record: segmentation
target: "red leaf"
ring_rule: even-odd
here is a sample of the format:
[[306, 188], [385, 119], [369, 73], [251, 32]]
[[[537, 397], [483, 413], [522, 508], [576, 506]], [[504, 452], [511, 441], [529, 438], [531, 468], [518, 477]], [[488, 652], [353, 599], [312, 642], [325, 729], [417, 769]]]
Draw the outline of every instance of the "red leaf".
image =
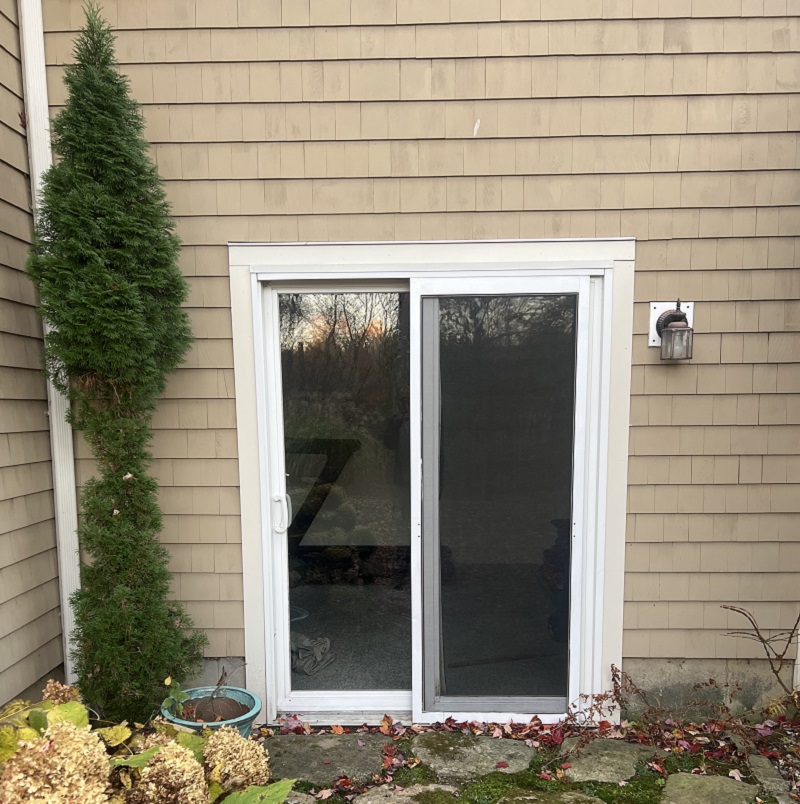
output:
[[571, 764], [567, 762], [563, 762], [561, 766], [562, 769], [566, 770], [571, 768]]
[[509, 767], [508, 762], [504, 761], [501, 761], [497, 762], [495, 767], [498, 768], [507, 768]]

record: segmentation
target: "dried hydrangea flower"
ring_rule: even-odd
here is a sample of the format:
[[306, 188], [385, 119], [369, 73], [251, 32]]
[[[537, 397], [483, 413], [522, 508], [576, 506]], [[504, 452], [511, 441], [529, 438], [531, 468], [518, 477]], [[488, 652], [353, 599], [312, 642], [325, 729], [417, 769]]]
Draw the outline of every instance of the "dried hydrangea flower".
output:
[[164, 746], [175, 742], [172, 738], [165, 734], [160, 732], [152, 732], [143, 738], [138, 753], [142, 753], [155, 746]]
[[19, 750], [5, 763], [0, 781], [0, 800], [5, 804], [21, 804], [25, 802], [45, 802], [52, 804], [79, 802], [83, 804], [103, 804], [109, 800], [107, 793], [109, 776], [108, 757], [100, 738], [86, 727], [78, 727], [68, 722], [52, 724], [41, 738], [28, 742], [21, 742]]
[[49, 679], [42, 693], [44, 701], [51, 701], [55, 706], [74, 701], [79, 701], [79, 694], [77, 689], [72, 686], [63, 684], [53, 679]]
[[127, 800], [132, 804], [208, 804], [209, 797], [203, 769], [190, 751], [174, 742], [170, 741], [154, 755], [143, 769], [140, 781], [130, 793]]
[[259, 744], [241, 736], [237, 730], [229, 726], [222, 726], [209, 737], [204, 748], [204, 758], [207, 767], [218, 780], [225, 790], [243, 788], [249, 785], [266, 785], [271, 776], [268, 752]]

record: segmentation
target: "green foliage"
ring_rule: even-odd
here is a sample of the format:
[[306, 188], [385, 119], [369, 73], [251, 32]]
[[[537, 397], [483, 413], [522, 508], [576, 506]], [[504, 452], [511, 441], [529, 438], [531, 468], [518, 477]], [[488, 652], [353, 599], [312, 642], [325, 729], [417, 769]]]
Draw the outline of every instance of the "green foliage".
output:
[[88, 726], [89, 722], [88, 711], [84, 705], [76, 701], [70, 702], [58, 705], [47, 711], [46, 720], [48, 726], [61, 722], [68, 722], [80, 728]]
[[251, 786], [240, 792], [235, 792], [226, 797], [225, 801], [229, 804], [281, 804], [291, 791], [295, 780], [283, 780], [266, 786]]
[[193, 733], [178, 732], [175, 739], [179, 745], [191, 751], [197, 761], [202, 765], [204, 760], [203, 750], [207, 739], [199, 734]]
[[162, 701], [162, 709], [165, 709], [174, 715], [179, 716], [183, 714], [184, 706], [184, 702], [190, 699], [190, 696], [182, 690], [181, 685], [170, 676], [164, 681], [168, 691], [168, 696]]
[[78, 727], [85, 727], [89, 725], [88, 711], [81, 703], [74, 701], [58, 705], [46, 700], [35, 704], [27, 701], [13, 700], [0, 709], [0, 768], [18, 749], [20, 740], [33, 741], [42, 735], [50, 725], [62, 722], [68, 722]]
[[165, 676], [187, 677], [200, 662], [205, 636], [191, 632], [192, 624], [181, 606], [168, 600], [170, 580], [166, 551], [157, 539], [162, 523], [155, 480], [148, 476], [150, 421], [168, 374], [179, 365], [192, 340], [187, 316], [180, 306], [188, 291], [177, 265], [179, 246], [160, 177], [149, 158], [139, 106], [129, 95], [128, 80], [117, 70], [112, 32], [92, 5], [74, 48], [75, 64], [66, 68], [67, 104], [53, 122], [53, 149], [59, 160], [45, 175], [41, 209], [27, 268], [39, 290], [43, 316], [51, 328], [45, 339], [45, 370], [71, 403], [70, 422], [83, 432], [98, 466], [98, 476], [86, 483], [81, 498], [80, 544], [92, 560], [81, 568], [81, 586], [72, 599], [77, 625], [72, 637], [81, 694], [90, 705], [111, 720], [145, 720], [158, 708]]
[[158, 745], [140, 753], [127, 756], [114, 757], [110, 760], [112, 767], [127, 767], [140, 769], [144, 768], [147, 764], [163, 746]]

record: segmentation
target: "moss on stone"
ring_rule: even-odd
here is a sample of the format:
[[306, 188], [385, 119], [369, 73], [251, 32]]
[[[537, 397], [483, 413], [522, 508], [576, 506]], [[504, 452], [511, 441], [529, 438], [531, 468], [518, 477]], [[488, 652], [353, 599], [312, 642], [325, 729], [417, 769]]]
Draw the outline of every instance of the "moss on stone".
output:
[[456, 797], [451, 793], [444, 790], [426, 790], [418, 793], [413, 797], [414, 801], [420, 804], [452, 804], [457, 801]]
[[663, 761], [664, 768], [670, 774], [681, 772], [691, 773], [694, 769], [701, 768], [705, 774], [723, 776], [728, 777], [731, 770], [738, 770], [742, 775], [742, 781], [751, 784], [758, 783], [749, 766], [746, 762], [737, 762], [731, 763], [712, 759], [701, 753], [695, 754], [685, 752], [680, 754], [670, 753]]
[[394, 783], [406, 788], [415, 785], [435, 784], [439, 782], [437, 774], [429, 767], [425, 765], [418, 765], [412, 768], [405, 767], [401, 768], [394, 773], [393, 778]]
[[618, 784], [591, 782], [583, 783], [572, 787], [600, 799], [607, 804], [658, 804], [661, 800], [664, 787], [663, 780], [655, 774], [651, 774], [647, 777], [643, 776], [637, 776], [633, 778], [623, 787]]
[[440, 758], [444, 758], [452, 755], [462, 750], [474, 742], [477, 738], [472, 735], [467, 735], [460, 732], [430, 732], [420, 736], [417, 739], [432, 755]]
[[479, 778], [466, 786], [462, 792], [462, 799], [470, 804], [491, 804], [511, 791], [516, 789], [531, 790], [539, 790], [556, 789], [559, 784], [540, 779], [529, 771], [518, 774], [508, 774], [495, 772]]
[[294, 784], [292, 790], [299, 793], [310, 794], [312, 790], [315, 790], [319, 787], [310, 782], [302, 780], [297, 780]]

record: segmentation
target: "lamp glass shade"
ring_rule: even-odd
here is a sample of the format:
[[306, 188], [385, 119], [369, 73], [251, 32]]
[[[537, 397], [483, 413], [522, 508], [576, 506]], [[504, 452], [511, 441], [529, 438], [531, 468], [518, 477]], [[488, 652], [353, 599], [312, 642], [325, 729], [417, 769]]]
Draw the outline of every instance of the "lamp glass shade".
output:
[[692, 328], [687, 326], [685, 322], [674, 322], [667, 326], [663, 331], [661, 337], [661, 360], [684, 360], [692, 358], [693, 342], [693, 332]]

